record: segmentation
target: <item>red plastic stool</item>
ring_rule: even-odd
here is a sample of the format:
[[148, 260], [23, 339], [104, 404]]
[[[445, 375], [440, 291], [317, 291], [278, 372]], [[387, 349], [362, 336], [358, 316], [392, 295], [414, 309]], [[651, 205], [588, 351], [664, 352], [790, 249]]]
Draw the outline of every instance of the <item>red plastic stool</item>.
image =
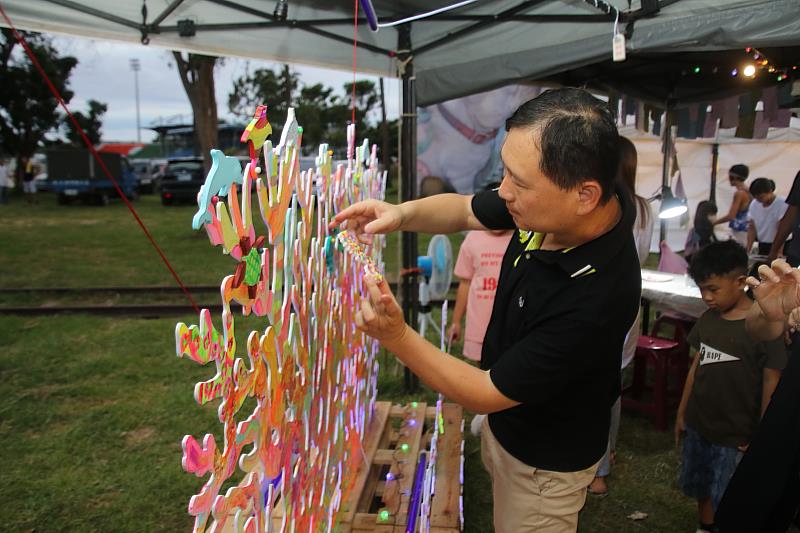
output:
[[[678, 341], [643, 335], [639, 337], [633, 363], [633, 383], [623, 390], [622, 407], [650, 416], [656, 428], [666, 432], [668, 425], [667, 420], [669, 408], [679, 402], [688, 369], [688, 352], [683, 344]], [[647, 383], [647, 367], [652, 367], [653, 380], [651, 385]], [[646, 389], [652, 391], [652, 398], [643, 400], [642, 394]], [[670, 387], [670, 376], [672, 376], [672, 386]]]
[[[679, 342], [683, 348], [688, 349], [688, 335], [697, 320], [687, 316], [674, 314], [667, 312], [663, 312], [657, 316], [650, 334], [652, 337], [668, 338]], [[668, 336], [665, 331], [665, 326], [672, 326], [673, 330], [672, 336]]]

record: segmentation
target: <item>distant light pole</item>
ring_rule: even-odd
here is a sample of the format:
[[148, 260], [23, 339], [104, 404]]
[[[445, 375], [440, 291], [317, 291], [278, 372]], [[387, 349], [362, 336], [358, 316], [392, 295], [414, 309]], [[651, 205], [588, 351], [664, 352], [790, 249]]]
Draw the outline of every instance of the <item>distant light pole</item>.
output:
[[138, 73], [141, 68], [139, 59], [135, 58], [130, 58], [130, 66], [134, 73], [135, 90], [136, 108], [136, 123], [137, 139], [137, 143], [141, 143], [140, 115], [139, 96], [138, 77]]

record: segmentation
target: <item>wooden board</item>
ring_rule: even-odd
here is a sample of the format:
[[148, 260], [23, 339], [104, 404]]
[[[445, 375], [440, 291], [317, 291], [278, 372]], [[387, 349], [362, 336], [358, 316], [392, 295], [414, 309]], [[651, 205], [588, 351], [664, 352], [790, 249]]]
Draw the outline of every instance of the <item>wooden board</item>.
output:
[[[392, 406], [387, 402], [377, 402], [373, 421], [368, 430], [364, 448], [366, 461], [359, 467], [356, 484], [342, 507], [335, 530], [339, 533], [393, 533], [405, 530], [407, 515], [417, 464], [421, 452], [429, 452], [437, 408], [419, 402], [415, 407], [398, 405]], [[443, 404], [442, 411], [444, 433], [439, 434], [436, 467], [435, 492], [431, 500], [430, 532], [435, 533], [457, 533], [461, 531], [460, 522], [461, 472], [463, 433], [462, 429], [463, 409], [456, 404]], [[389, 510], [388, 520], [381, 520], [380, 509]], [[390, 481], [385, 480], [388, 470], [396, 477]], [[402, 444], [408, 444], [408, 451], [402, 452]]]

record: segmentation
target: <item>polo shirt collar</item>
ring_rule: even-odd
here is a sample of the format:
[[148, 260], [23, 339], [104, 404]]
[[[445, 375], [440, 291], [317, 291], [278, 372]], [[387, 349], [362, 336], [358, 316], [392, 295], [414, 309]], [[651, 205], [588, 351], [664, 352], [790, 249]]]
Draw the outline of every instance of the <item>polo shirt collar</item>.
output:
[[586, 276], [606, 267], [608, 263], [616, 258], [621, 250], [632, 238], [632, 230], [636, 215], [636, 211], [631, 195], [618, 185], [615, 189], [615, 194], [620, 204], [622, 213], [618, 222], [610, 231], [590, 241], [576, 247], [559, 250], [534, 250], [530, 251], [536, 258], [550, 264], [558, 264], [570, 277], [575, 278]]

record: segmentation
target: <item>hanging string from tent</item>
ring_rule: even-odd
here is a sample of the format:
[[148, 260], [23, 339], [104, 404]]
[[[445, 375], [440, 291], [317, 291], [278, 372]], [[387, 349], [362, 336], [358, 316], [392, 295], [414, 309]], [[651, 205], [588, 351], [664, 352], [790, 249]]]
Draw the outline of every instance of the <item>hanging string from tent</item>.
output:
[[34, 66], [43, 78], [49, 89], [69, 118], [77, 132], [81, 137], [99, 166], [110, 181], [140, 227], [188, 299], [195, 310], [199, 314], [200, 310], [188, 289], [184, 284], [149, 231], [120, 187], [117, 180], [108, 169], [104, 162], [99, 156], [92, 143], [81, 126], [74, 117], [66, 103], [46, 73], [33, 52], [24, 38], [17, 30], [1, 5], [0, 6], [0, 13], [16, 39], [23, 48]]
[[358, 38], [357, 40], [358, 22], [359, 0], [354, 0], [354, 22], [353, 45], [353, 79], [351, 91], [352, 92], [351, 99], [352, 108], [351, 111], [351, 123], [356, 124], [356, 84], [357, 62], [357, 46]]

